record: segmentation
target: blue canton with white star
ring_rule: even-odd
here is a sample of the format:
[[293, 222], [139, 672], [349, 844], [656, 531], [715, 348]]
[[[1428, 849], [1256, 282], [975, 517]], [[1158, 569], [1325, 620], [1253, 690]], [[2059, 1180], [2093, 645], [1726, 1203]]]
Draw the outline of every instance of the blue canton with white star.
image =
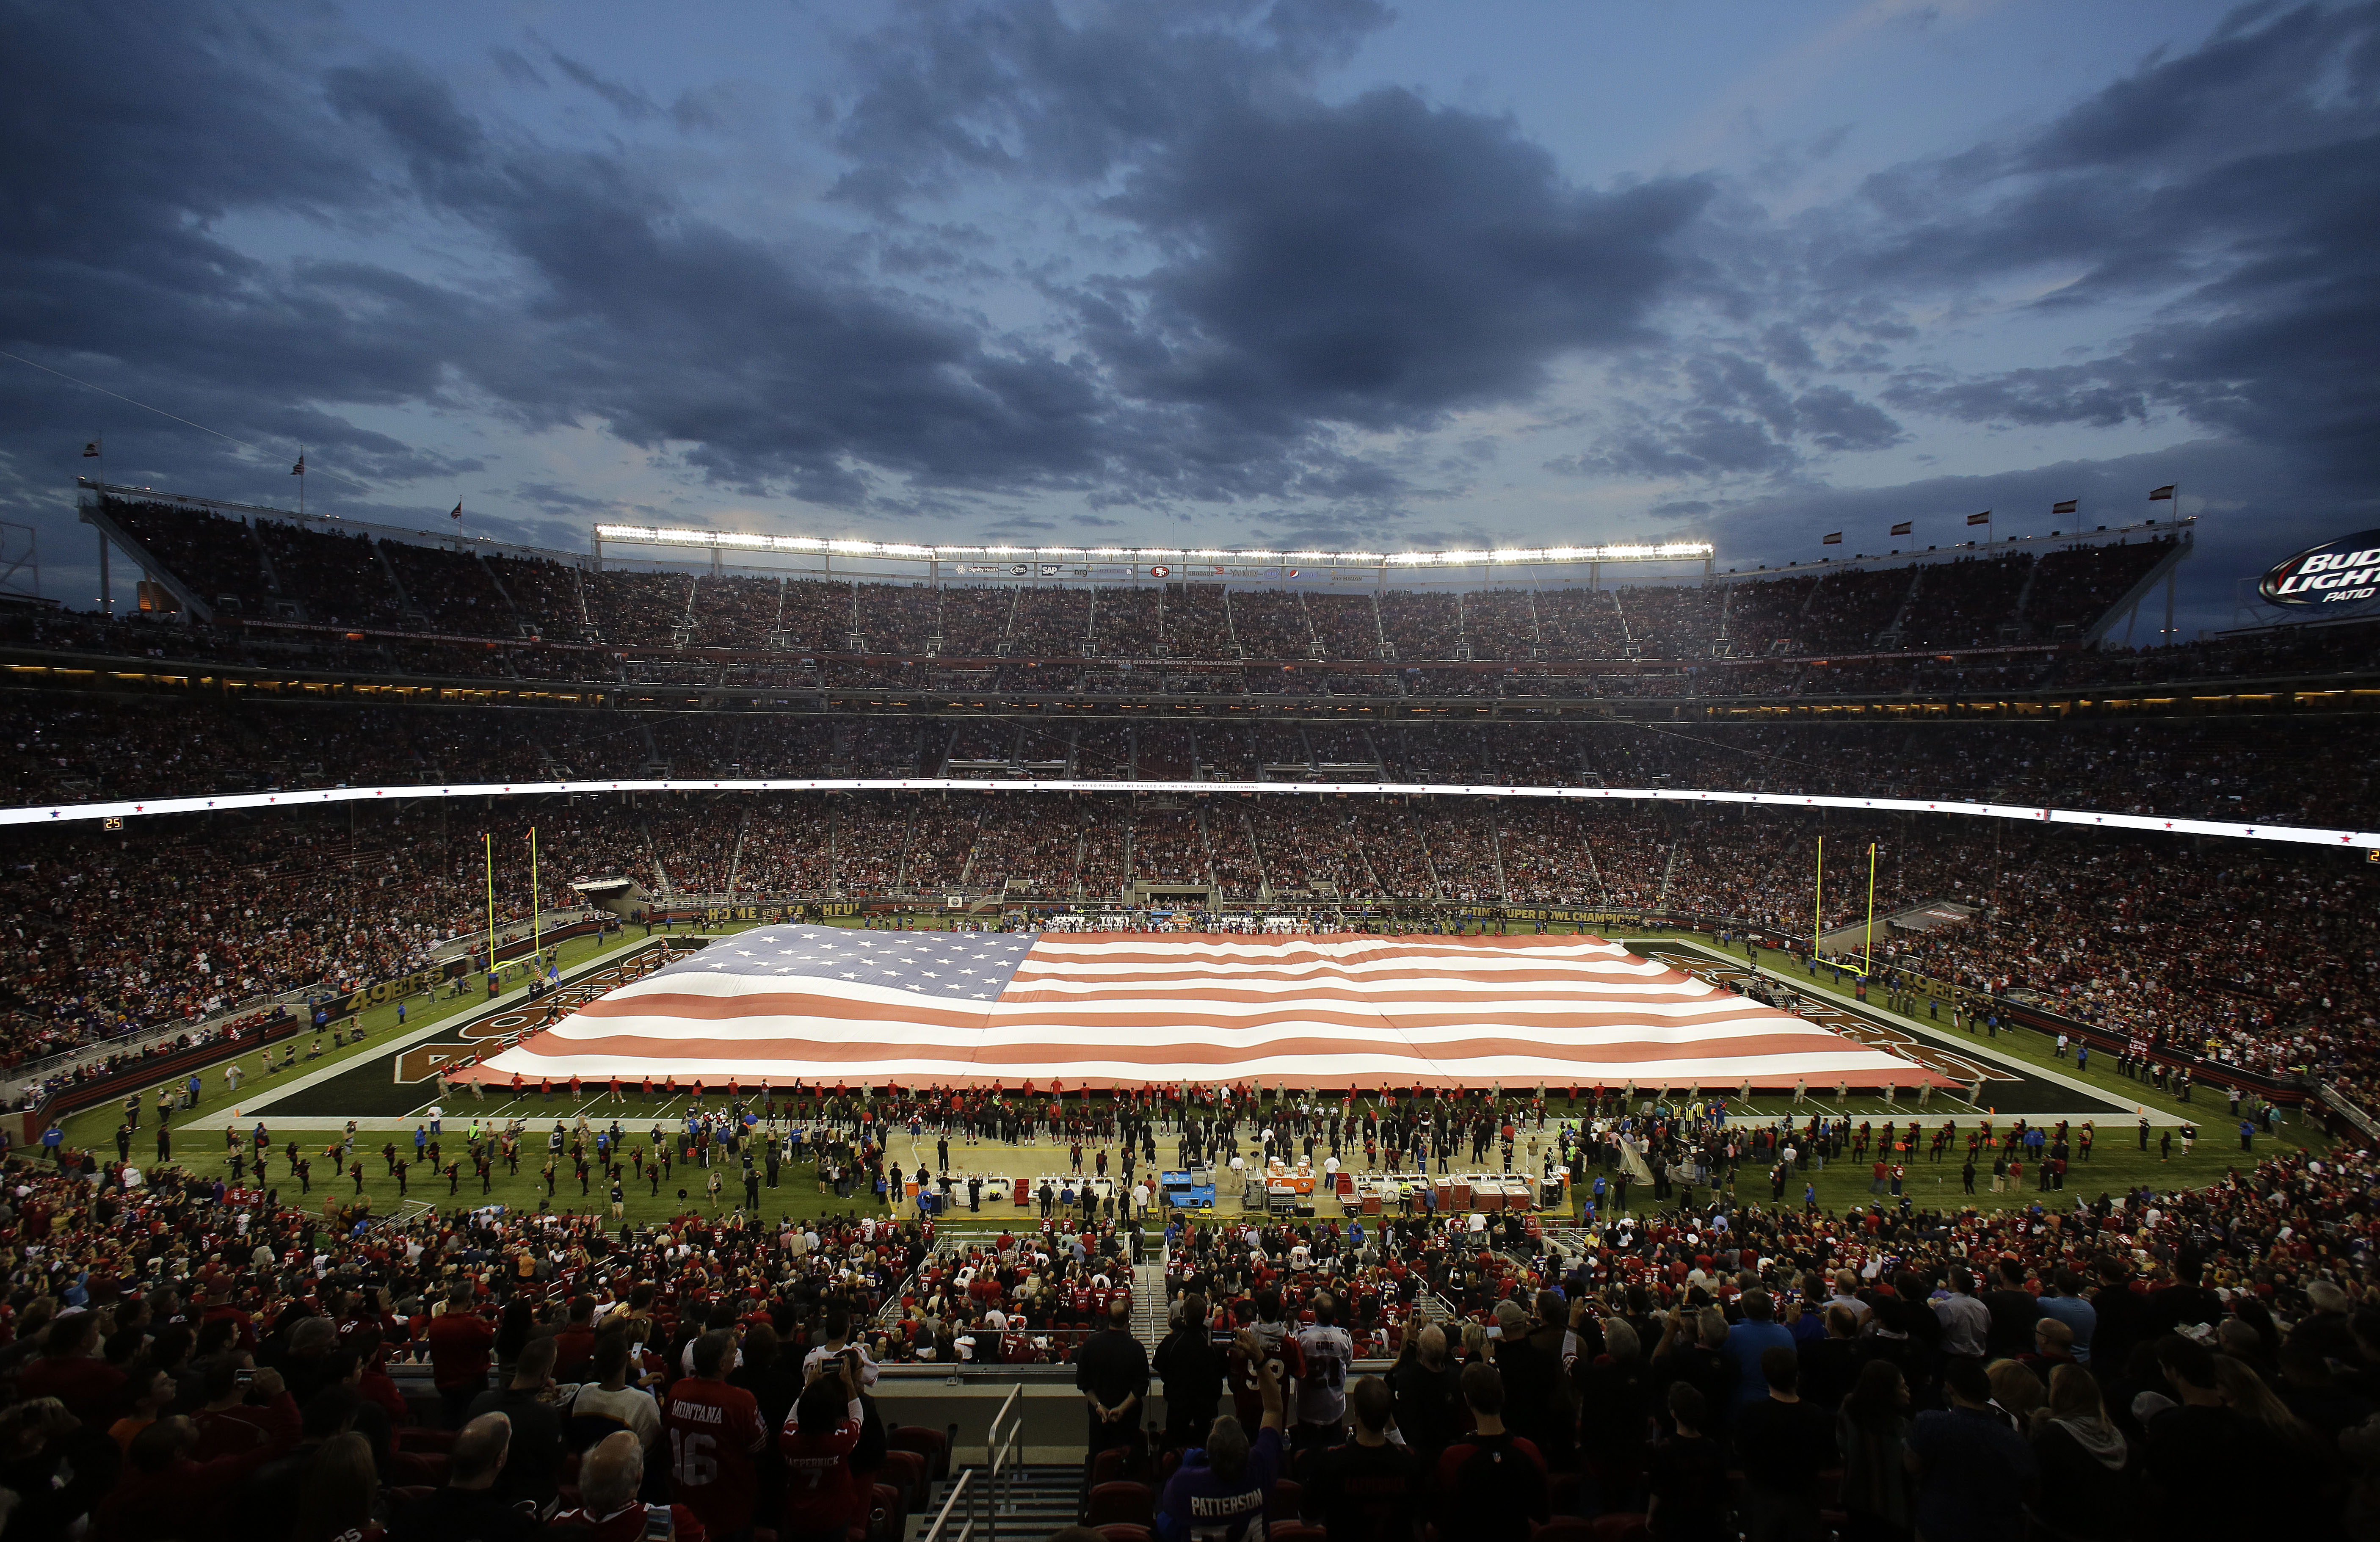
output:
[[690, 957], [662, 968], [648, 978], [691, 975], [723, 976], [760, 983], [795, 979], [858, 984], [909, 991], [927, 999], [959, 1002], [997, 1000], [1038, 938], [1038, 933], [878, 932], [834, 927], [792, 924], [761, 929], [717, 940]]

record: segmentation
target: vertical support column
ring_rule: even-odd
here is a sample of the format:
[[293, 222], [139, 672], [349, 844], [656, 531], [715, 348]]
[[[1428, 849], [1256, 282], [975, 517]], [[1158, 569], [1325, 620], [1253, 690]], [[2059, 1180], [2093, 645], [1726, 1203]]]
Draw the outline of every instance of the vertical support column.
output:
[[103, 615], [112, 617], [112, 586], [110, 569], [110, 547], [106, 533], [94, 526], [97, 535], [100, 580], [98, 600]]
[[2174, 614], [2179, 566], [2178, 563], [2173, 568], [2169, 569], [2166, 584], [2164, 625], [2161, 641], [2168, 646], [2171, 646], [2175, 640], [2174, 634]]

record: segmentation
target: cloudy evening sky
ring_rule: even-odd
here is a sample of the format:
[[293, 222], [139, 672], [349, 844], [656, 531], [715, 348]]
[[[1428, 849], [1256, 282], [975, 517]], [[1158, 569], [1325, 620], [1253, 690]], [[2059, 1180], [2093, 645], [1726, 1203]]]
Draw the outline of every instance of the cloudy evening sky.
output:
[[461, 499], [468, 532], [581, 550], [598, 517], [918, 540], [1406, 547], [1707, 535], [1728, 567], [1816, 557], [1824, 530], [1880, 550], [1888, 523], [1915, 519], [1915, 545], [1964, 540], [1963, 515], [1991, 506], [2002, 533], [2047, 533], [2054, 499], [2082, 498], [2084, 524], [2143, 518], [2149, 487], [2177, 481], [2202, 530], [2185, 622], [2228, 625], [2237, 579], [2312, 541], [2372, 526], [2380, 334], [2380, 5], [2221, 6], [2189, 0], [1653, 0], [884, 4], [687, 0], [669, 6], [442, 0], [365, 6], [0, 0], [0, 349], [175, 415], [170, 418], [0, 358], [0, 516], [38, 526], [48, 592], [87, 605], [96, 571], [70, 504], [82, 443], [103, 429], [108, 479], [263, 504], [293, 501], [288, 462], [306, 446], [310, 506], [426, 528]]

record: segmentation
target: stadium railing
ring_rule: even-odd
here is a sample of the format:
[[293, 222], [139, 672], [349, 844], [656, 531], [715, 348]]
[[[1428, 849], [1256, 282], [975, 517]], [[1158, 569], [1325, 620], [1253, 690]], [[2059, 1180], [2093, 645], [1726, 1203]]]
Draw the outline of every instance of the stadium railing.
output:
[[2333, 1083], [2324, 1082], [2317, 1085], [2317, 1094], [2322, 1103], [2366, 1138], [2380, 1146], [2380, 1121], [2376, 1121], [2358, 1103]]
[[48, 1124], [69, 1114], [119, 1099], [128, 1091], [177, 1081], [228, 1058], [286, 1041], [304, 1030], [305, 1024], [296, 1016], [285, 1015], [260, 1026], [256, 1031], [195, 1046], [179, 1053], [151, 1058], [111, 1073], [66, 1086], [28, 1110], [18, 1111], [24, 1143], [36, 1144]]

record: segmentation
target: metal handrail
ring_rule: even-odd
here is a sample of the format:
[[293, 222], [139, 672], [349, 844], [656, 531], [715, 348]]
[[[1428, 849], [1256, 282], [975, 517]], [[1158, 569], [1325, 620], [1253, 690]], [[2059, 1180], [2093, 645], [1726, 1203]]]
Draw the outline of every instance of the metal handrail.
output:
[[973, 1474], [970, 1470], [961, 1469], [943, 1504], [919, 1538], [917, 1542], [968, 1542], [975, 1531], [975, 1519], [972, 1513], [964, 1518], [959, 1530], [954, 1533], [946, 1533], [945, 1529], [962, 1496], [966, 1494]]
[[[1025, 1386], [1021, 1383], [1014, 1385], [988, 1426], [986, 1438], [985, 1483], [981, 1492], [987, 1536], [996, 1528], [1002, 1509], [1013, 1509], [1013, 1490], [1022, 1433], [1022, 1411], [1018, 1406]], [[1002, 1436], [1003, 1424], [1007, 1427], [1005, 1439]]]

